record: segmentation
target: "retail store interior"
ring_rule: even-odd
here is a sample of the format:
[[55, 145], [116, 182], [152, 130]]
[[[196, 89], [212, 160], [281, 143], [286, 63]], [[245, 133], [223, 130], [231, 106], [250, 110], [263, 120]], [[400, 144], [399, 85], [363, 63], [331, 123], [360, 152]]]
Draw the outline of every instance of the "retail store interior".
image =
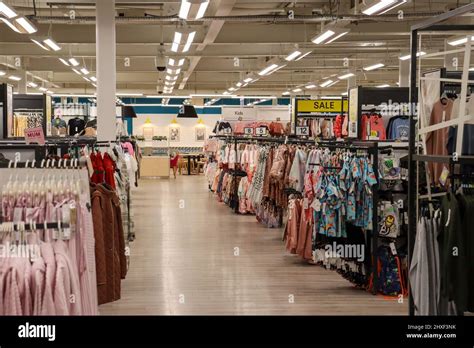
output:
[[0, 256], [0, 315], [462, 315], [474, 312], [474, 244], [473, 225], [474, 103], [474, 4], [469, 0], [297, 0], [172, 0], [150, 1], [118, 0], [0, 0], [0, 192], [2, 200], [0, 242], [14, 252], [28, 252], [27, 257]]

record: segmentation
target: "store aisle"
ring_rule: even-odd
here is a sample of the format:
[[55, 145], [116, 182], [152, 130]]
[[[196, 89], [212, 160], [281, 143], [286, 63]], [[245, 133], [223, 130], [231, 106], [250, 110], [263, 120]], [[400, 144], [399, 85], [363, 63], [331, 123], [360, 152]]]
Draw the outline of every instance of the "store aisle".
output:
[[380, 314], [407, 314], [407, 301], [400, 305], [396, 300], [371, 295], [354, 287], [335, 272], [326, 270], [318, 266], [304, 264], [296, 256], [287, 254], [281, 240], [282, 230], [266, 228], [257, 223], [254, 216], [234, 215], [226, 205], [217, 202], [214, 196], [206, 190], [205, 178], [201, 176], [181, 177], [175, 180], [142, 180], [134, 195], [136, 241], [131, 244], [131, 266], [126, 280], [122, 282], [122, 300], [99, 307], [101, 314], [176, 314], [180, 315], [235, 314], [305, 314], [309, 315]]

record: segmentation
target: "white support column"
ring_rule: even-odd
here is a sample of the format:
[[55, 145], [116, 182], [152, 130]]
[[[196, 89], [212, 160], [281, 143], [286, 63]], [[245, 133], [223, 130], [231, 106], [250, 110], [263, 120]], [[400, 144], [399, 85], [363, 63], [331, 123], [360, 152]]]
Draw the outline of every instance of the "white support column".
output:
[[347, 80], [347, 88], [348, 90], [353, 87], [356, 87], [357, 86], [357, 82], [356, 75], [355, 76], [349, 77]]
[[116, 138], [116, 45], [115, 22], [115, 0], [96, 0], [96, 43], [97, 81], [97, 137], [99, 141], [114, 141]]
[[22, 80], [18, 81], [18, 93], [21, 94], [26, 94], [27, 92], [27, 78], [28, 76], [25, 70], [19, 70], [18, 73], [19, 77], [21, 77], [21, 79]]
[[399, 60], [399, 87], [409, 87], [410, 69], [410, 61], [409, 59], [407, 60]]

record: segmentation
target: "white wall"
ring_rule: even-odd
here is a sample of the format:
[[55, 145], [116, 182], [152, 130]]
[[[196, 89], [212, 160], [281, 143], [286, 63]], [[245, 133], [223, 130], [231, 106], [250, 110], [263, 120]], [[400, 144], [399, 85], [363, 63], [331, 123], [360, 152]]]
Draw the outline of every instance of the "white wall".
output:
[[[166, 136], [169, 140], [169, 129], [171, 122], [176, 116], [172, 114], [138, 114], [137, 118], [133, 119], [133, 135], [143, 135], [143, 127], [147, 119], [150, 118], [152, 127], [154, 131], [154, 136]], [[180, 142], [170, 142], [170, 146], [183, 146], [196, 147], [203, 146], [205, 142], [195, 142], [195, 129], [198, 123], [198, 119], [194, 118], [176, 118], [180, 129]], [[211, 134], [216, 122], [220, 119], [220, 115], [208, 114], [200, 115], [200, 116], [206, 129], [206, 138]]]

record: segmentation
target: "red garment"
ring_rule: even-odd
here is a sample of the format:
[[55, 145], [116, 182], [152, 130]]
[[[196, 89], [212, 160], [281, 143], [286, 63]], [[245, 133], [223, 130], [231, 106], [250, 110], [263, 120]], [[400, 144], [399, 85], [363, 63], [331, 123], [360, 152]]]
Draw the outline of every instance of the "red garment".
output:
[[274, 136], [280, 136], [284, 135], [285, 132], [283, 124], [279, 122], [271, 122], [270, 125], [270, 134]]
[[338, 115], [337, 117], [336, 115], [335, 121], [333, 125], [333, 131], [336, 138], [342, 138], [343, 136], [342, 132], [344, 119], [344, 115]]
[[178, 165], [179, 155], [174, 156], [176, 157], [170, 159], [170, 167], [173, 168], [177, 167]]
[[115, 180], [114, 175], [116, 166], [114, 161], [107, 152], [106, 154], [105, 152], [103, 159], [103, 166], [105, 173], [105, 182], [109, 185], [115, 190], [116, 186], [115, 185]]
[[105, 180], [105, 172], [103, 164], [102, 157], [101, 153], [99, 151], [98, 153], [92, 152], [90, 156], [90, 157], [94, 171], [94, 172], [91, 178], [91, 182], [98, 184], [103, 183]]
[[382, 118], [380, 115], [374, 114], [371, 115], [365, 114], [362, 117], [362, 140], [372, 140], [368, 137], [376, 138], [378, 140], [386, 140], [386, 133]]

